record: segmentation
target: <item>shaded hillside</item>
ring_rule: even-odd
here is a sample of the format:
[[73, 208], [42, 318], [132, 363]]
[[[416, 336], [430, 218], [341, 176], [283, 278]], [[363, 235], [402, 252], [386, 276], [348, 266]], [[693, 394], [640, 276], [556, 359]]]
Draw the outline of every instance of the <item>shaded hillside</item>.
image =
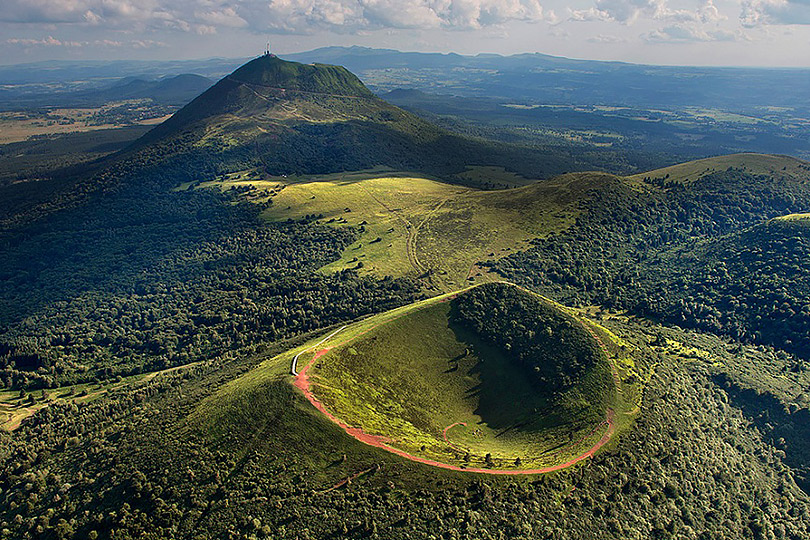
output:
[[455, 304], [454, 321], [471, 330], [496, 347], [531, 374], [534, 383], [550, 392], [558, 392], [580, 381], [584, 374], [596, 364], [600, 357], [599, 345], [584, 329], [562, 311], [546, 303], [538, 301], [531, 295], [515, 287], [502, 284], [487, 284], [476, 288], [459, 297]]
[[638, 311], [675, 324], [685, 324], [728, 335], [740, 341], [765, 343], [810, 360], [810, 218], [798, 214], [774, 219], [746, 230], [693, 246], [682, 246], [667, 251], [650, 263], [640, 277], [638, 291], [634, 292], [625, 287], [621, 290]]
[[272, 55], [255, 59], [223, 79], [141, 140], [139, 148], [157, 144], [181, 160], [204, 151], [215, 156], [218, 168], [261, 165], [271, 174], [318, 173], [359, 169], [381, 164], [397, 167], [438, 159], [437, 150], [431, 146], [447, 134], [431, 125], [373, 96], [358, 79], [342, 68], [322, 65], [312, 66], [286, 62]]
[[269, 174], [314, 174], [363, 169], [381, 165], [397, 169], [418, 170], [449, 178], [469, 165], [503, 166], [532, 178], [544, 178], [573, 168], [575, 161], [565, 153], [546, 149], [491, 142], [450, 133], [376, 97], [352, 74], [344, 68], [320, 64], [303, 65], [268, 55], [254, 59], [223, 79], [142, 139], [134, 148], [175, 162], [206, 161], [218, 171], [260, 166]]
[[807, 164], [793, 159], [767, 156], [741, 155], [731, 160], [726, 156], [713, 165], [706, 161], [626, 179], [615, 178], [604, 190], [587, 203], [588, 210], [569, 231], [534, 241], [533, 248], [493, 263], [492, 267], [508, 278], [551, 290], [574, 302], [594, 302], [660, 318], [671, 323], [723, 333], [739, 339], [772, 345], [810, 358], [806, 336], [810, 329], [810, 319], [803, 314], [807, 298], [806, 228], [803, 220], [777, 220], [746, 230], [768, 218], [775, 218], [810, 206], [810, 176]]
[[99, 193], [131, 189], [150, 191], [170, 189], [181, 183], [211, 180], [217, 175], [247, 169], [257, 169], [270, 174], [323, 173], [361, 169], [382, 164], [397, 169], [424, 170], [451, 178], [450, 173], [463, 171], [466, 164], [499, 164], [528, 171], [528, 178], [542, 177], [567, 167], [566, 159], [537, 151], [525, 153], [525, 149], [458, 137], [442, 130], [373, 96], [352, 74], [336, 66], [305, 66], [265, 55], [250, 62], [209, 89], [163, 124], [155, 128], [128, 148], [84, 170], [78, 169], [60, 174], [60, 186], [48, 200], [4, 216], [0, 235], [6, 236], [61, 209], [82, 204]]

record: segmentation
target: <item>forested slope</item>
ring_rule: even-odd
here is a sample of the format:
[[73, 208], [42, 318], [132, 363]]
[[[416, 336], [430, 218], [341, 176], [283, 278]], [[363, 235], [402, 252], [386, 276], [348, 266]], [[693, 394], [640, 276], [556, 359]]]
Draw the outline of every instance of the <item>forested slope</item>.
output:
[[[628, 429], [587, 460], [565, 470], [520, 479], [488, 478], [427, 467], [358, 443], [314, 408], [290, 383], [288, 363], [258, 371], [263, 362], [360, 317], [413, 302], [425, 293], [415, 280], [361, 277], [352, 269], [330, 274], [316, 271], [336, 259], [358, 235], [353, 228], [328, 228], [313, 218], [261, 221], [263, 207], [233, 192], [195, 189], [203, 182], [248, 169], [266, 173], [331, 172], [380, 164], [442, 174], [468, 164], [508, 165], [534, 179], [568, 166], [555, 155], [523, 155], [519, 147], [486, 144], [449, 135], [368, 95], [346, 71], [270, 64], [273, 69], [242, 72], [243, 80], [224, 80], [198, 103], [127, 150], [94, 163], [91, 170], [68, 172], [53, 195], [3, 213], [0, 241], [0, 397], [27, 416], [13, 433], [0, 432], [0, 536], [7, 538], [192, 538], [367, 538], [734, 539], [807, 538], [810, 533], [806, 442], [807, 394], [807, 228], [805, 218], [773, 219], [810, 208], [810, 165], [773, 156], [753, 168], [754, 156], [724, 158], [724, 166], [701, 165], [629, 179], [602, 173], [577, 173], [575, 190], [564, 191], [578, 211], [554, 214], [567, 225], [535, 240], [531, 248], [498, 260], [494, 250], [489, 266], [508, 279], [555, 297], [580, 313], [614, 335], [625, 367], [645, 388]], [[482, 326], [489, 311], [502, 310], [488, 338], [505, 349], [527, 340], [566, 353], [565, 339], [584, 346], [583, 355], [550, 365], [530, 364], [544, 383], [564, 386], [591, 365], [595, 351], [582, 332], [555, 331], [559, 320], [504, 293], [495, 301], [471, 305], [461, 316], [469, 327]], [[94, 380], [89, 393], [49, 399], [37, 389]], [[504, 198], [511, 211], [532, 207], [510, 197], [516, 193], [546, 194], [530, 187]], [[242, 376], [255, 381], [246, 392], [230, 392]], [[511, 312], [533, 319], [528, 323], [508, 319]], [[551, 337], [539, 323], [555, 322]], [[464, 224], [466, 208], [451, 217]], [[151, 373], [121, 381], [118, 375]]]
[[806, 259], [807, 228], [803, 219], [773, 219], [810, 207], [810, 185], [805, 168], [793, 173], [756, 174], [740, 168], [705, 173], [689, 183], [658, 177], [633, 180], [614, 178], [601, 182], [602, 188], [572, 229], [537, 241], [531, 249], [492, 263], [491, 267], [509, 279], [550, 289], [565, 298], [627, 309], [671, 323], [721, 333], [743, 341], [768, 344], [810, 359], [810, 349], [806, 337], [810, 331], [810, 320], [804, 314], [807, 302]]

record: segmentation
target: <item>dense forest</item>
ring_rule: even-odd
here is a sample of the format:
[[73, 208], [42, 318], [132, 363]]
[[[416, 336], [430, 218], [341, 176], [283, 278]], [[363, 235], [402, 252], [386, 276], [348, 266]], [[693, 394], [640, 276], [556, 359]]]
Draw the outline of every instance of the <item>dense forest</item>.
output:
[[[377, 165], [415, 170], [458, 182], [465, 165], [504, 166], [533, 179], [583, 165], [554, 152], [451, 134], [369, 95], [349, 72], [278, 66], [217, 85], [182, 115], [126, 149], [123, 137], [86, 145], [74, 155], [60, 145], [41, 162], [13, 153], [30, 145], [4, 149], [0, 169], [0, 252], [0, 405], [26, 414], [12, 432], [0, 431], [0, 539], [291, 539], [340, 538], [415, 539], [804, 539], [810, 537], [810, 438], [806, 427], [809, 403], [808, 221], [794, 213], [810, 209], [810, 166], [761, 174], [740, 166], [675, 179], [665, 174], [636, 179], [600, 173], [577, 173], [576, 211], [557, 213], [565, 225], [516, 248], [505, 243], [486, 265], [500, 276], [552, 297], [612, 333], [623, 352], [614, 378], [632, 377], [644, 393], [622, 431], [580, 462], [543, 475], [497, 477], [428, 467], [360, 443], [319, 412], [290, 382], [289, 357], [354, 319], [414, 302], [428, 293], [417, 275], [397, 279], [350, 270], [329, 274], [322, 270], [358, 238], [358, 228], [332, 228], [312, 218], [269, 223], [259, 218], [267, 203], [251, 203], [236, 190], [196, 189], [226, 173], [250, 170], [260, 175], [335, 172]], [[518, 288], [489, 283], [459, 298], [451, 319], [524, 364], [539, 384], [565, 390], [600, 360], [600, 347], [588, 330]], [[232, 107], [227, 114], [198, 114], [216, 103]], [[240, 377], [256, 378], [251, 386], [234, 385]], [[409, 223], [409, 257], [417, 226]], [[599, 429], [611, 430], [609, 413]]]
[[[619, 291], [638, 312], [675, 324], [694, 326], [711, 332], [725, 334], [744, 342], [766, 343], [798, 356], [805, 360], [810, 359], [810, 290], [808, 280], [810, 273], [810, 233], [806, 220], [777, 219], [754, 227], [694, 246], [688, 246], [670, 250], [651, 263], [636, 287], [636, 291], [631, 291], [626, 276], [619, 276]], [[795, 369], [805, 369], [798, 363]]]
[[469, 291], [457, 299], [452, 317], [454, 321], [469, 329], [486, 341], [494, 345], [524, 367], [538, 385], [553, 393], [565, 389], [579, 380], [600, 358], [599, 346], [583, 327], [571, 318], [520, 289], [502, 284], [487, 284]]
[[510, 280], [541, 288], [574, 303], [588, 302], [631, 311], [682, 326], [722, 333], [743, 341], [772, 345], [810, 359], [807, 336], [810, 331], [810, 320], [805, 316], [807, 299], [806, 262], [807, 227], [800, 221], [774, 221], [758, 226], [764, 220], [780, 217], [810, 207], [810, 190], [803, 179], [754, 174], [738, 169], [709, 173], [688, 184], [647, 178], [648, 190], [638, 190], [619, 179], [605, 178], [608, 187], [587, 202], [587, 214], [566, 232], [535, 240], [532, 248], [488, 265]]
[[88, 206], [67, 211], [32, 234], [15, 240], [4, 251], [2, 301], [6, 307], [0, 315], [0, 384], [7, 387], [38, 388], [161, 369], [204, 359], [244, 344], [275, 340], [405, 303], [419, 294], [415, 283], [405, 279], [376, 281], [358, 278], [352, 271], [325, 277], [314, 270], [335, 258], [353, 238], [352, 232], [313, 226], [305, 222], [268, 225], [258, 220], [258, 207], [244, 203], [230, 204], [227, 196], [207, 191], [147, 193], [136, 187]]

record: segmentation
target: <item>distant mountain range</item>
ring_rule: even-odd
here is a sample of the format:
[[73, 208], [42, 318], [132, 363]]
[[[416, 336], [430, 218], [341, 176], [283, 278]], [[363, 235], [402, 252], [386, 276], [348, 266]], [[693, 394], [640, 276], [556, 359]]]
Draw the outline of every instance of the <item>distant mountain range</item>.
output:
[[[380, 93], [399, 88], [413, 88], [430, 92], [474, 96], [500, 97], [549, 103], [627, 105], [639, 107], [712, 107], [742, 111], [784, 106], [799, 111], [810, 109], [810, 98], [804, 90], [810, 85], [810, 69], [661, 66], [572, 59], [536, 53], [510, 55], [484, 54], [469, 56], [454, 54], [407, 52], [353, 46], [349, 47], [325, 47], [306, 52], [282, 55], [285, 59], [306, 63], [325, 63], [344, 66], [355, 74], [374, 91]], [[5, 86], [0, 91], [0, 106], [11, 97], [39, 92], [47, 85], [73, 91], [91, 88], [98, 89], [125, 77], [135, 77], [150, 80], [192, 72], [210, 78], [220, 78], [248, 60], [243, 58], [182, 61], [45, 62], [0, 67], [0, 80]]]
[[212, 80], [196, 74], [183, 74], [155, 79], [147, 79], [139, 77], [129, 76], [97, 88], [86, 88], [78, 90], [67, 90], [49, 91], [38, 89], [30, 91], [23, 89], [5, 89], [0, 92], [0, 110], [17, 110], [42, 107], [84, 107], [88, 108], [99, 107], [111, 102], [141, 99], [148, 99], [161, 105], [172, 106], [182, 106], [205, 90], [212, 84]]
[[561, 104], [652, 106], [683, 106], [729, 108], [740, 110], [760, 109], [767, 106], [806, 109], [810, 106], [810, 97], [805, 91], [810, 83], [810, 70], [802, 69], [728, 68], [642, 65], [619, 62], [580, 60], [535, 53], [510, 55], [484, 54], [465, 56], [456, 54], [418, 53], [356, 47], [328, 47], [284, 57], [301, 62], [320, 62], [344, 65], [377, 91], [388, 91], [401, 87], [415, 88], [425, 91], [472, 96], [500, 97]]

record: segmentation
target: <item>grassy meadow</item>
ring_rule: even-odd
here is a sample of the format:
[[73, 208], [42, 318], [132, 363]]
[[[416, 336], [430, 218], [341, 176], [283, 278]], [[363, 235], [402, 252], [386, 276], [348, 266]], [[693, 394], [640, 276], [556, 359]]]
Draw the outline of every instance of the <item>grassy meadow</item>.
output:
[[[321, 272], [332, 273], [346, 269], [355, 269], [362, 275], [424, 278], [428, 289], [443, 292], [493, 280], [477, 263], [498, 258], [529, 247], [532, 239], [564, 230], [572, 225], [581, 212], [578, 198], [600, 180], [576, 174], [508, 190], [484, 191], [468, 187], [443, 183], [420, 175], [383, 169], [317, 176], [280, 177], [263, 175], [256, 171], [244, 171], [223, 176], [215, 181], [202, 183], [199, 187], [240, 191], [248, 200], [268, 205], [261, 215], [269, 221], [310, 220], [333, 227], [353, 227], [360, 231], [360, 237], [344, 251], [339, 259], [323, 267]], [[189, 189], [189, 183], [177, 189]]]
[[[500, 469], [526, 469], [546, 467], [563, 463], [587, 451], [605, 434], [607, 409], [611, 409], [617, 433], [630, 425], [640, 405], [642, 380], [635, 374], [631, 348], [607, 330], [576, 318], [586, 329], [595, 328], [607, 350], [600, 362], [575, 386], [556, 396], [543, 395], [529, 380], [524, 369], [499, 350], [448, 319], [455, 297], [467, 289], [436, 297], [358, 321], [346, 327], [333, 328], [295, 348], [267, 360], [248, 373], [227, 385], [194, 412], [190, 421], [215, 438], [226, 436], [233, 414], [253, 416], [256, 410], [236, 412], [244, 400], [265, 400], [289, 375], [292, 359], [301, 352], [297, 368], [299, 373], [321, 348], [329, 351], [313, 361], [308, 373], [312, 391], [330, 412], [346, 423], [388, 441], [390, 445], [413, 455], [463, 467], [490, 467]], [[534, 294], [538, 303], [548, 301]], [[272, 406], [263, 414], [274, 415]], [[305, 402], [301, 406], [308, 410], [312, 407]]]

